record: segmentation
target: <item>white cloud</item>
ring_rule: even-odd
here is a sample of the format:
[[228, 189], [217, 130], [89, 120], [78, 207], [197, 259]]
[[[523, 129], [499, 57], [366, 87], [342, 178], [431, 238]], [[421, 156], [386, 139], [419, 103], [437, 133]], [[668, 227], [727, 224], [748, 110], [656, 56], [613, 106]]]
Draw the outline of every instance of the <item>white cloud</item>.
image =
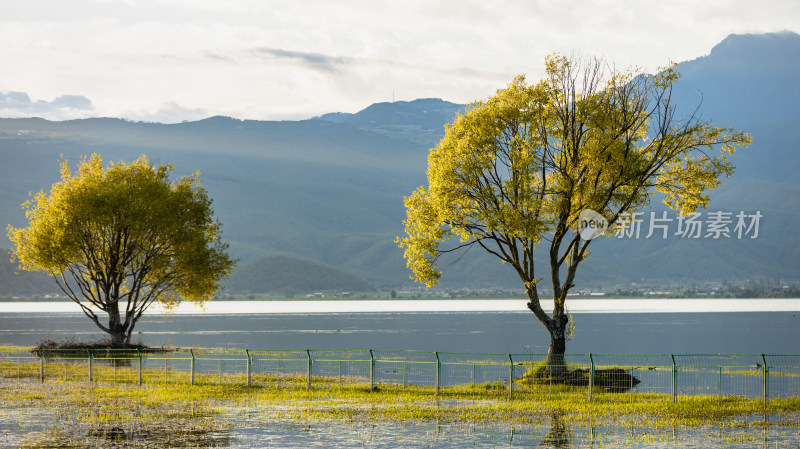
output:
[[0, 77], [0, 91], [24, 91], [38, 98], [54, 98], [73, 91], [91, 98], [97, 115], [140, 117], [195, 117], [202, 112], [257, 119], [298, 118], [339, 110], [353, 112], [373, 102], [400, 99], [434, 96], [461, 103], [486, 96], [522, 72], [534, 80], [542, 75], [544, 56], [554, 51], [603, 56], [621, 67], [636, 65], [652, 70], [672, 60], [679, 61], [701, 56], [730, 33], [763, 32], [787, 29], [800, 32], [800, 2], [779, 0], [714, 2], [676, 1], [502, 1], [454, 0], [431, 2], [426, 0], [388, 1], [311, 1], [203, 0], [53, 1], [15, 2], [0, 18], [0, 60], [6, 61]]
[[194, 109], [186, 108], [174, 102], [170, 102], [160, 106], [157, 110], [151, 111], [130, 111], [124, 114], [124, 117], [132, 120], [148, 122], [169, 123], [178, 123], [184, 121], [194, 121], [203, 119], [213, 115], [203, 109]]
[[41, 100], [33, 101], [27, 93], [21, 92], [10, 92], [4, 93], [0, 92], [0, 117], [38, 117], [55, 120], [65, 120], [90, 116], [95, 112], [91, 101], [86, 97], [79, 95], [63, 95], [51, 101]]

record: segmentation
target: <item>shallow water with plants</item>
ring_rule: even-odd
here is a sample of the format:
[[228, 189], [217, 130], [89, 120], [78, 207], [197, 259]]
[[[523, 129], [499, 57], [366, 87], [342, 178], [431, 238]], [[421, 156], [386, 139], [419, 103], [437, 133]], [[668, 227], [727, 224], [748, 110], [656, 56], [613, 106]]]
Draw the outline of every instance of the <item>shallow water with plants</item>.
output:
[[249, 388], [240, 378], [219, 383], [214, 376], [199, 376], [195, 385], [179, 380], [157, 383], [154, 375], [146, 384], [85, 381], [82, 367], [68, 368], [66, 378], [52, 379], [42, 383], [36, 379], [18, 377], [19, 371], [5, 370], [0, 385], [0, 441], [3, 447], [42, 448], [69, 447], [417, 447], [652, 447], [753, 447], [800, 448], [800, 398], [772, 399], [765, 410], [761, 401], [737, 397], [681, 396], [676, 404], [663, 395], [648, 393], [602, 394], [589, 403], [583, 391], [565, 385], [519, 395], [510, 401], [501, 385], [468, 385], [443, 389], [438, 396], [432, 387], [381, 385], [371, 392], [368, 384], [337, 382], [333, 379], [318, 379], [310, 390], [302, 376], [260, 380]]

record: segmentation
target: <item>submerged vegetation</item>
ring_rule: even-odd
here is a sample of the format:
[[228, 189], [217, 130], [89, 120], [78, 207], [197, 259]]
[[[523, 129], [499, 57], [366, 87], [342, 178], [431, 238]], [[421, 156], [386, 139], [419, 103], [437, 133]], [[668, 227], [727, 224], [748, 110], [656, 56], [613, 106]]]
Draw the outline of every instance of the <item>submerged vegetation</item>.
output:
[[213, 374], [199, 374], [193, 386], [182, 376], [167, 376], [155, 370], [145, 371], [146, 383], [140, 386], [132, 376], [126, 378], [122, 369], [117, 377], [116, 367], [98, 367], [94, 383], [85, 381], [85, 365], [63, 365], [64, 373], [41, 384], [35, 377], [36, 366], [0, 363], [0, 424], [18, 447], [154, 447], [209, 447], [228, 446], [241, 429], [262, 429], [277, 425], [307, 426], [328, 423], [357, 426], [369, 423], [384, 425], [403, 423], [410, 425], [490, 426], [499, 428], [536, 425], [554, 428], [545, 439], [552, 441], [567, 437], [570, 429], [603, 429], [608, 434], [634, 425], [643, 430], [642, 438], [683, 429], [703, 429], [709, 426], [730, 430], [733, 437], [745, 440], [759, 436], [765, 427], [774, 426], [797, 437], [800, 419], [800, 398], [771, 399], [766, 409], [760, 400], [714, 396], [682, 396], [673, 404], [668, 395], [655, 393], [599, 393], [593, 401], [586, 401], [585, 389], [562, 384], [526, 388], [509, 401], [505, 385], [501, 383], [473, 384], [444, 388], [435, 396], [433, 386], [379, 384], [375, 392], [356, 378], [344, 383], [332, 378], [316, 378], [313, 388], [308, 390], [304, 376], [255, 375], [249, 388], [244, 376], [229, 375], [224, 378]]

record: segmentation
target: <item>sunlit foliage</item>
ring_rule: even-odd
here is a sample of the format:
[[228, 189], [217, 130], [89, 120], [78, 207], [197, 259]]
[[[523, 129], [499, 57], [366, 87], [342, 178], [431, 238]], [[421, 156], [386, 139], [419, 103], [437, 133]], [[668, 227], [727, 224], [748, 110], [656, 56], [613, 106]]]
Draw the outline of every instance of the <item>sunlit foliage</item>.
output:
[[[438, 263], [441, 254], [464, 250], [476, 245], [510, 265], [521, 277], [530, 300], [528, 306], [548, 329], [552, 336], [550, 352], [563, 354], [568, 319], [564, 306], [579, 263], [585, 259], [590, 240], [582, 240], [577, 230], [579, 213], [586, 208], [599, 212], [612, 228], [619, 225], [620, 216], [646, 205], [655, 191], [664, 192], [666, 205], [686, 215], [708, 205], [708, 190], [720, 185], [720, 177], [732, 175], [734, 168], [729, 159], [736, 147], [750, 144], [749, 134], [715, 127], [695, 114], [678, 118], [671, 91], [679, 77], [674, 64], [653, 75], [617, 70], [602, 61], [577, 61], [555, 54], [546, 58], [546, 78], [530, 85], [522, 75], [488, 99], [473, 103], [448, 126], [444, 137], [428, 156], [428, 187], [420, 187], [406, 198], [405, 236], [398, 238], [414, 280], [433, 286], [442, 275]], [[546, 262], [556, 305], [550, 316], [539, 305], [534, 249], [544, 240], [549, 247]]]
[[[144, 156], [130, 163], [112, 163], [105, 167], [100, 156], [82, 157], [75, 173], [64, 159], [61, 164], [61, 181], [53, 185], [49, 193], [40, 191], [23, 204], [30, 226], [23, 228], [8, 227], [8, 236], [16, 246], [13, 256], [24, 270], [42, 270], [54, 277], [59, 286], [116, 344], [128, 343], [135, 324], [149, 306], [157, 301], [168, 307], [174, 306], [183, 299], [198, 303], [208, 300], [216, 291], [221, 280], [229, 274], [234, 263], [227, 254], [227, 245], [220, 240], [220, 225], [213, 217], [212, 202], [197, 175], [183, 177], [176, 181], [169, 181], [170, 165], [154, 165]], [[108, 324], [102, 324], [98, 315], [108, 314]]]

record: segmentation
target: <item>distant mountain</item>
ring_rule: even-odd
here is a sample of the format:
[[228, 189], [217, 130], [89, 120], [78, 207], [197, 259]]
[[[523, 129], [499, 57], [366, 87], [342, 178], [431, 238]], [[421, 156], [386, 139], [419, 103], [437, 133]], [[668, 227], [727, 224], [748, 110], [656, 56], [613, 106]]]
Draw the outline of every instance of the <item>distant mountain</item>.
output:
[[[302, 280], [313, 277], [309, 263], [341, 271], [333, 277], [354, 277], [376, 287], [393, 288], [410, 284], [402, 253], [392, 240], [402, 232], [403, 198], [426, 181], [427, 155], [463, 106], [434, 98], [413, 101], [375, 104], [355, 114], [334, 113], [303, 121], [266, 122], [214, 117], [196, 122], [168, 125], [103, 118], [57, 122], [35, 119], [0, 119], [0, 221], [21, 227], [26, 221], [20, 205], [31, 191], [46, 189], [58, 179], [59, 153], [74, 163], [81, 154], [100, 153], [106, 160], [133, 159], [144, 153], [156, 162], [173, 164], [177, 175], [199, 171], [222, 225], [222, 235], [241, 262], [233, 274], [229, 289], [275, 289], [276, 283], [259, 286], [255, 281], [273, 271], [288, 279], [295, 275], [276, 269], [276, 255], [307, 262], [290, 265]], [[698, 111], [719, 126], [733, 126], [752, 133], [754, 144], [733, 157], [737, 173], [713, 193], [709, 211], [763, 213], [759, 237], [755, 239], [644, 239], [624, 241], [608, 237], [593, 243], [590, 260], [579, 268], [577, 283], [584, 286], [619, 285], [646, 281], [686, 283], [772, 277], [800, 279], [800, 179], [800, 114], [797, 107], [800, 96], [800, 36], [792, 32], [760, 35], [731, 35], [711, 50], [709, 54], [678, 65], [683, 75], [673, 96], [683, 115]], [[454, 264], [444, 260], [442, 286], [503, 286], [520, 288], [513, 272], [493, 258], [474, 252]], [[647, 212], [667, 210], [656, 198]], [[0, 279], [3, 287], [11, 281]]]
[[311, 294], [318, 292], [359, 292], [374, 291], [373, 287], [355, 276], [340, 270], [315, 263], [285, 256], [270, 256], [239, 267], [231, 277], [226, 287], [226, 292], [242, 294], [253, 293], [274, 293], [286, 295]]
[[322, 115], [314, 119], [333, 123], [350, 125], [365, 130], [412, 141], [431, 147], [435, 146], [443, 135], [443, 125], [452, 121], [458, 112], [464, 112], [465, 105], [456, 104], [435, 98], [433, 99], [420, 99], [408, 102], [403, 101], [390, 103], [380, 103], [374, 104], [357, 113], [351, 114], [341, 112]]
[[702, 100], [701, 113], [703, 117], [712, 118], [717, 125], [736, 126], [747, 124], [800, 119], [800, 109], [796, 106], [800, 100], [800, 35], [790, 32], [779, 33], [731, 35], [715, 46], [708, 55], [678, 64], [682, 77], [678, 85], [676, 104], [683, 105], [683, 113], [688, 112]]
[[51, 294], [62, 294], [53, 279], [41, 272], [29, 272], [18, 270], [18, 265], [9, 261], [8, 250], [0, 248], [0, 298], [11, 298], [17, 295], [24, 294], [38, 295]]
[[405, 101], [376, 103], [356, 113], [331, 113], [314, 118], [318, 120], [327, 121], [335, 123], [344, 123], [372, 130], [379, 128], [393, 126], [410, 126], [422, 129], [427, 129], [441, 132], [441, 124], [451, 121], [457, 112], [463, 111], [465, 106], [445, 101], [439, 98], [416, 99], [409, 102]]
[[59, 179], [58, 165], [61, 154], [75, 164], [81, 155], [98, 152], [107, 160], [132, 160], [145, 153], [155, 162], [174, 164], [177, 176], [198, 171], [214, 202], [214, 208], [223, 225], [223, 236], [243, 265], [269, 255], [286, 254], [328, 266], [344, 268], [371, 282], [385, 282], [396, 272], [401, 280], [406, 277], [401, 255], [391, 240], [399, 233], [404, 214], [402, 195], [424, 182], [427, 146], [346, 125], [336, 125], [325, 121], [273, 122], [243, 121], [222, 117], [214, 117], [197, 122], [169, 125], [133, 122], [107, 118], [54, 122], [38, 119], [0, 119], [0, 220], [18, 227], [25, 224], [24, 212], [20, 206], [30, 193], [48, 188]]

